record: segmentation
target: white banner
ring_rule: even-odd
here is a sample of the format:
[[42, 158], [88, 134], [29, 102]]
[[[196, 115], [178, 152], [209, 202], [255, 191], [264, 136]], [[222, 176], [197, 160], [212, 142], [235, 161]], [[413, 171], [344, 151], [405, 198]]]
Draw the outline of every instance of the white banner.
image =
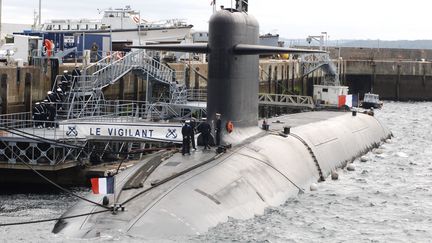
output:
[[81, 123], [72, 123], [68, 124], [60, 124], [59, 130], [63, 131], [65, 138], [76, 138], [85, 139], [98, 137], [127, 138], [134, 138], [146, 140], [154, 140], [172, 142], [182, 142], [182, 136], [181, 134], [182, 124], [166, 124], [144, 123], [139, 125], [135, 124], [111, 124]]

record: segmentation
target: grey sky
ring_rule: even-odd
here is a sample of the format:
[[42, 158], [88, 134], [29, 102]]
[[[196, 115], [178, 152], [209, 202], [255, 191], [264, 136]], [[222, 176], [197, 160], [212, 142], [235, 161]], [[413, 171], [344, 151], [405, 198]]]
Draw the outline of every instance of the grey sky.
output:
[[[249, 12], [259, 20], [262, 34], [267, 33], [278, 33], [285, 38], [305, 38], [309, 35], [317, 35], [324, 31], [328, 32], [330, 39], [379, 39], [386, 40], [405, 39], [409, 40], [420, 39], [432, 39], [432, 33], [430, 25], [430, 11], [432, 3], [426, 0], [394, 1], [376, 0], [364, 0], [360, 1], [348, 0], [296, 0], [250, 0], [250, 8]], [[90, 18], [95, 19], [99, 18], [97, 9], [123, 7], [130, 4], [133, 9], [141, 11], [142, 18], [148, 20], [157, 20], [173, 18], [180, 18], [185, 19], [199, 30], [206, 30], [209, 18], [212, 12], [210, 4], [211, 0], [75, 0], [71, 1], [57, 0], [42, 0], [43, 5], [42, 20], [65, 18]], [[38, 9], [38, 0], [3, 0], [3, 22], [14, 23], [33, 23], [33, 11]], [[231, 0], [217, 0], [217, 5], [231, 6]]]

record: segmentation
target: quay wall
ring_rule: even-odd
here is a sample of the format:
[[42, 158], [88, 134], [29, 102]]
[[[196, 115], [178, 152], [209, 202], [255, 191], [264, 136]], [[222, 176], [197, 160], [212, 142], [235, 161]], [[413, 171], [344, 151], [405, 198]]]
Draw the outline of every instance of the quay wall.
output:
[[397, 100], [406, 101], [411, 100], [415, 101], [432, 100], [432, 62], [424, 61], [377, 61], [355, 60], [344, 61], [346, 66], [346, 84], [349, 86], [352, 93], [356, 93], [363, 94], [370, 91], [379, 94], [381, 99], [388, 100]]

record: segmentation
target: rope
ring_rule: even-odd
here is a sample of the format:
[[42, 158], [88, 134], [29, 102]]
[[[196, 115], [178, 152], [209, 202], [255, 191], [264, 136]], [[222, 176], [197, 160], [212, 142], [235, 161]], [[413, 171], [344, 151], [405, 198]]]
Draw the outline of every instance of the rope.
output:
[[[98, 206], [102, 207], [106, 209], [112, 209], [109, 207], [96, 202], [90, 200], [83, 197], [79, 195], [74, 193], [67, 189], [62, 187], [51, 180], [36, 170], [29, 164], [23, 161], [21, 162], [28, 167], [31, 170], [43, 179], [54, 186], [68, 194], [69, 194], [77, 198]], [[10, 150], [18, 157], [16, 153], [13, 149]]]
[[34, 224], [46, 222], [63, 220], [68, 219], [82, 217], [93, 215], [110, 211], [112, 211], [107, 209], [108, 210], [103, 210], [90, 213], [81, 214], [63, 217], [57, 218], [45, 219], [41, 220], [27, 221], [11, 223], [6, 223], [0, 224], [0, 227], [13, 226], [21, 225]]

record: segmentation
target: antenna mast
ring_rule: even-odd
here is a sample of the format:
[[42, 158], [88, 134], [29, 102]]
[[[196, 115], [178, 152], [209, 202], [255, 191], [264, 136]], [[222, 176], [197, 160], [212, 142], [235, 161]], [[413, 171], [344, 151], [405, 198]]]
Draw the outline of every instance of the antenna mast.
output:
[[43, 0], [39, 0], [39, 22], [38, 23], [40, 27], [41, 25], [41, 16], [42, 18], [41, 11], [41, 5], [42, 7], [41, 1]]
[[211, 4], [213, 7], [213, 13], [217, 12], [216, 11], [216, 0], [211, 0]]

